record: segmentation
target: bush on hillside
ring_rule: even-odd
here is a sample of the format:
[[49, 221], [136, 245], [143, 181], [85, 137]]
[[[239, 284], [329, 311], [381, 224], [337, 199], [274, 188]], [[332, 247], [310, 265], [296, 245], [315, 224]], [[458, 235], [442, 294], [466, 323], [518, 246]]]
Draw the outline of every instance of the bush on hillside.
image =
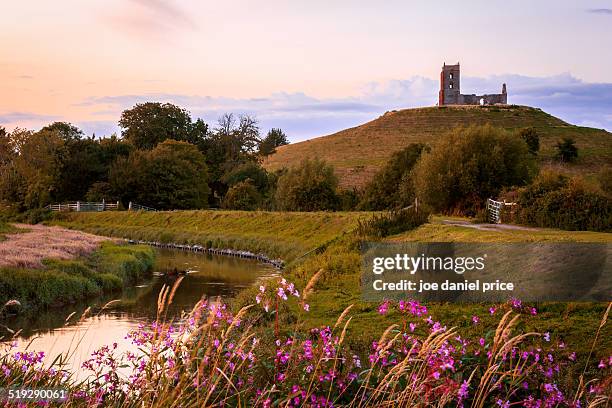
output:
[[379, 238], [400, 233], [414, 229], [423, 224], [427, 223], [432, 212], [428, 208], [420, 206], [417, 211], [413, 208], [398, 210], [394, 210], [381, 214], [375, 214], [369, 219], [365, 221], [358, 220], [358, 233], [364, 237], [377, 237]]
[[575, 145], [575, 141], [571, 138], [564, 138], [563, 140], [558, 142], [556, 146], [557, 150], [556, 157], [559, 161], [569, 163], [574, 162], [578, 157], [578, 149]]
[[413, 143], [405, 148], [393, 154], [383, 169], [380, 170], [368, 184], [365, 189], [363, 197], [359, 205], [359, 209], [364, 210], [380, 210], [405, 207], [414, 199], [414, 192], [412, 180], [409, 174], [417, 162], [426, 146], [420, 143]]
[[526, 143], [528, 147], [530, 153], [537, 156], [540, 146], [539, 135], [535, 128], [531, 127], [527, 127], [529, 128], [524, 128], [519, 131], [519, 134]]
[[275, 195], [275, 201], [277, 209], [287, 211], [310, 211], [333, 210], [338, 207], [339, 200], [336, 190], [338, 185], [338, 181], [332, 166], [321, 160], [315, 159], [305, 159], [297, 166], [290, 169], [278, 179]]
[[608, 197], [586, 184], [583, 179], [578, 177], [570, 178], [563, 175], [548, 172], [541, 175], [530, 185], [521, 190], [519, 197], [520, 209], [518, 215], [519, 222], [535, 226], [555, 228], [569, 230], [612, 231], [612, 204]]
[[241, 181], [233, 185], [228, 191], [222, 202], [222, 207], [226, 209], [237, 210], [254, 210], [258, 209], [262, 202], [262, 198], [251, 178]]
[[487, 198], [497, 196], [503, 187], [525, 185], [531, 180], [536, 170], [534, 157], [529, 153], [527, 144], [518, 135], [487, 125], [464, 128], [460, 127], [453, 130], [439, 140], [429, 152], [424, 152], [412, 173], [417, 196], [435, 211], [473, 215], [484, 205]]

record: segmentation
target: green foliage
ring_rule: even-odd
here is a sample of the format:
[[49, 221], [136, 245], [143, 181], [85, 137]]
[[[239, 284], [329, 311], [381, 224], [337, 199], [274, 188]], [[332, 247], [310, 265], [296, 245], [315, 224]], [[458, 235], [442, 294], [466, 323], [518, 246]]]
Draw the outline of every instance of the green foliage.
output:
[[122, 136], [137, 148], [148, 150], [152, 149], [165, 140], [170, 139], [187, 142], [198, 145], [206, 136], [208, 129], [205, 123], [200, 120], [193, 122], [188, 111], [170, 103], [147, 102], [139, 104], [123, 112], [119, 124], [122, 129]]
[[179, 209], [202, 208], [207, 206], [209, 190], [208, 183], [207, 168], [204, 157], [195, 146], [188, 143], [171, 140], [166, 140], [150, 151], [135, 151], [126, 159], [119, 159], [112, 168], [109, 179], [113, 192], [126, 204], [130, 201], [160, 209]]
[[336, 209], [339, 201], [336, 192], [338, 181], [334, 173], [333, 167], [318, 159], [311, 160], [307, 158], [302, 161], [298, 166], [290, 169], [283, 175], [278, 180], [275, 196], [275, 202], [278, 209], [288, 211], [309, 211], [332, 210]]
[[0, 304], [5, 304], [8, 300], [16, 299], [25, 307], [31, 309], [63, 305], [88, 298], [98, 296], [102, 293], [121, 289], [123, 285], [132, 284], [144, 277], [145, 273], [151, 268], [154, 258], [154, 251], [149, 247], [120, 245], [105, 243], [100, 250], [93, 253], [90, 258], [77, 260], [44, 260], [45, 269], [32, 269], [4, 268], [0, 269]]
[[276, 128], [272, 128], [267, 134], [265, 138], [259, 143], [259, 154], [262, 156], [267, 156], [276, 152], [277, 147], [290, 144], [284, 132], [280, 129]]
[[262, 197], [252, 180], [250, 178], [243, 181], [238, 182], [231, 187], [224, 198], [221, 206], [226, 209], [239, 210], [254, 210], [258, 209], [262, 202]]
[[574, 162], [578, 157], [578, 149], [575, 145], [575, 140], [571, 138], [564, 138], [556, 144], [557, 153], [556, 151], [556, 157], [559, 161], [569, 163]]
[[259, 192], [265, 193], [268, 188], [268, 175], [266, 171], [259, 163], [253, 161], [249, 161], [244, 163], [240, 164], [235, 167], [225, 175], [223, 176], [222, 181], [230, 187], [250, 179]]
[[342, 189], [338, 191], [339, 207], [340, 211], [351, 211], [356, 210], [361, 200], [361, 196], [360, 191], [355, 188], [349, 189]]
[[529, 128], [524, 128], [519, 131], [519, 134], [526, 143], [528, 147], [529, 152], [534, 155], [537, 155], [540, 148], [540, 138], [538, 133], [535, 128], [531, 127], [527, 127]]
[[359, 209], [364, 210], [380, 210], [405, 207], [414, 199], [414, 190], [410, 173], [420, 157], [426, 146], [420, 143], [414, 143], [395, 153], [394, 153], [383, 169], [378, 172], [366, 187], [364, 193], [363, 197], [359, 205]]
[[454, 129], [436, 143], [430, 152], [425, 152], [413, 170], [413, 179], [418, 197], [435, 211], [475, 214], [477, 210], [483, 207], [486, 199], [497, 195], [503, 187], [524, 185], [530, 181], [535, 172], [535, 163], [533, 155], [529, 154], [527, 145], [520, 137], [504, 130], [485, 125]]
[[575, 230], [602, 231], [607, 232], [612, 231], [612, 204], [607, 196], [588, 186], [584, 180], [578, 177], [571, 178], [559, 174], [546, 172], [541, 175], [530, 185], [521, 190], [519, 197], [520, 210], [518, 216], [520, 222], [535, 226]]
[[419, 207], [418, 210], [411, 208], [398, 210], [394, 210], [380, 214], [375, 214], [369, 219], [359, 222], [358, 231], [359, 235], [366, 237], [377, 237], [379, 238], [397, 234], [414, 229], [421, 225], [427, 223], [430, 217], [431, 213], [428, 208]]

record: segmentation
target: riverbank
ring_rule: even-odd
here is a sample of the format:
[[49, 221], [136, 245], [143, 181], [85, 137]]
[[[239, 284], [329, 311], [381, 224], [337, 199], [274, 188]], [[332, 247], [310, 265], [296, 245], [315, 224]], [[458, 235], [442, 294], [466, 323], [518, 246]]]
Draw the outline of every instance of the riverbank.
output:
[[263, 254], [272, 259], [282, 259], [287, 263], [355, 228], [359, 219], [367, 217], [367, 213], [351, 212], [316, 212], [312, 213], [221, 211], [202, 210], [198, 211], [138, 212], [63, 213], [55, 215], [52, 224], [105, 236], [138, 240], [191, 245], [200, 245], [207, 248], [222, 248], [252, 252], [256, 254]]
[[154, 259], [154, 252], [149, 246], [129, 246], [107, 238], [61, 228], [36, 225], [29, 226], [20, 225], [18, 233], [6, 234], [4, 240], [0, 244], [0, 306], [12, 300], [18, 301], [19, 305], [13, 305], [10, 310], [30, 313], [41, 308], [56, 307], [119, 290], [125, 285], [139, 280], [150, 268]]

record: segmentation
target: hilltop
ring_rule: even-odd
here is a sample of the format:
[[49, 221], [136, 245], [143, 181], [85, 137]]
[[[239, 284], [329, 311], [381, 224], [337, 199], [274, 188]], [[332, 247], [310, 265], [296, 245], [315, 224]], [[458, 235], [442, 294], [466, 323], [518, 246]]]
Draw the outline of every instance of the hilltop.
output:
[[[342, 187], [360, 187], [366, 184], [390, 156], [394, 152], [414, 142], [432, 143], [447, 130], [460, 125], [489, 124], [511, 130], [526, 127], [535, 127], [540, 135], [540, 160], [544, 166], [554, 166], [565, 172], [588, 174], [596, 173], [604, 165], [612, 165], [612, 133], [599, 129], [571, 125], [539, 109], [525, 106], [509, 105], [507, 106], [452, 106], [415, 108], [388, 112], [378, 118], [359, 126], [343, 130], [336, 133], [281, 147], [264, 161], [264, 165], [269, 171], [291, 166], [306, 157], [319, 157], [334, 165]], [[580, 153], [578, 163], [567, 166], [563, 166], [553, 161], [555, 143], [565, 137], [570, 137], [575, 140]]]

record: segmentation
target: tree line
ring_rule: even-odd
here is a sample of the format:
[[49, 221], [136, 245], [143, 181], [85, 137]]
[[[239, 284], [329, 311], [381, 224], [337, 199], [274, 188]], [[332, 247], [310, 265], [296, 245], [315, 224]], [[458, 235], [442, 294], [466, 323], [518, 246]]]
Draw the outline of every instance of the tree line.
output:
[[[68, 123], [57, 122], [36, 131], [17, 129], [9, 133], [0, 127], [0, 200], [17, 212], [40, 208], [50, 203], [76, 200], [134, 202], [159, 209], [184, 209], [221, 208], [241, 210], [315, 211], [358, 210], [368, 211], [397, 210], [411, 205], [417, 196], [421, 204], [435, 212], [475, 216], [482, 213], [487, 199], [510, 193], [522, 199], [523, 214], [518, 217], [527, 223], [573, 229], [610, 230], [610, 172], [603, 171], [598, 186], [577, 178], [560, 178], [564, 182], [550, 183], [554, 176], [538, 174], [539, 136], [534, 128], [527, 128], [514, 132], [486, 125], [453, 129], [431, 144], [414, 143], [393, 154], [386, 164], [363, 189], [340, 189], [333, 166], [316, 158], [306, 158], [292, 167], [270, 172], [262, 167], [261, 160], [289, 141], [281, 129], [272, 129], [262, 138], [256, 118], [246, 115], [223, 114], [212, 128], [200, 119], [193, 120], [186, 110], [171, 104], [143, 103], [123, 112], [119, 121], [121, 135], [102, 138], [86, 137], [80, 129]], [[579, 154], [572, 140], [564, 140], [558, 144], [558, 160], [570, 162]]]
[[137, 105], [123, 112], [119, 121], [121, 136], [114, 135], [100, 138], [88, 137], [79, 129], [70, 123], [56, 122], [36, 131], [17, 129], [9, 133], [0, 126], [0, 201], [17, 211], [24, 211], [45, 206], [53, 202], [84, 200], [133, 201], [161, 209], [207, 208], [220, 206], [229, 189], [235, 184], [241, 182], [255, 183], [264, 197], [274, 177], [266, 173], [260, 165], [262, 158], [275, 152], [277, 147], [290, 143], [282, 130], [273, 128], [262, 138], [256, 119], [248, 115], [224, 114], [212, 128], [200, 119], [192, 120], [189, 112], [175, 105], [149, 102]]

